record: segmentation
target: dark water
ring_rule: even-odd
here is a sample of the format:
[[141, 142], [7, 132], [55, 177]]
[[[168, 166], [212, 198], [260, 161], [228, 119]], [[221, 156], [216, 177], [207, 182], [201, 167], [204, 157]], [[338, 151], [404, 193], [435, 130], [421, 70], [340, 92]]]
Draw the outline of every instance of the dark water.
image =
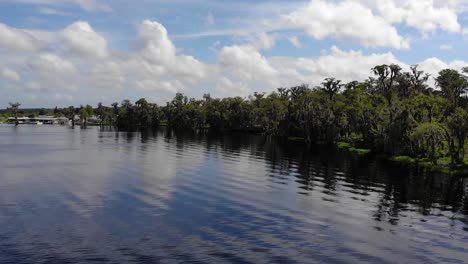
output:
[[84, 130], [45, 126], [0, 126], [0, 263], [303, 263], [323, 262], [328, 263], [462, 263], [468, 260], [468, 180], [419, 171], [373, 157], [360, 157], [324, 147], [306, 148], [300, 143], [289, 143], [260, 136], [234, 134], [225, 136], [206, 134], [177, 135], [163, 130], [150, 135], [104, 132], [96, 128]]

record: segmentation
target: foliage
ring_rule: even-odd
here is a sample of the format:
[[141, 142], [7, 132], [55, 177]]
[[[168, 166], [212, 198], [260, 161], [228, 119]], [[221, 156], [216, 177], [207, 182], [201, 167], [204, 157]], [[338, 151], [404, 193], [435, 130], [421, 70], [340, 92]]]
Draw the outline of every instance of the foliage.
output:
[[[214, 98], [209, 94], [205, 94], [202, 99], [189, 98], [181, 93], [177, 93], [173, 99], [162, 107], [142, 99], [132, 103], [129, 99], [106, 107], [100, 102], [95, 110], [90, 106], [82, 106], [77, 110], [73, 107], [62, 109], [54, 109], [54, 114], [63, 114], [73, 120], [76, 113], [80, 116], [81, 124], [86, 126], [88, 118], [96, 114], [100, 124], [111, 124], [118, 129], [128, 131], [153, 129], [163, 124], [173, 129], [192, 130], [207, 128], [220, 131], [241, 131], [261, 133], [282, 136], [307, 143], [318, 142], [331, 143], [358, 153], [381, 152], [392, 156], [409, 157], [427, 165], [445, 162], [447, 157], [453, 167], [464, 162], [466, 139], [468, 135], [468, 99], [466, 95], [468, 88], [468, 67], [461, 72], [449, 69], [442, 70], [434, 79], [440, 91], [428, 86], [429, 75], [418, 69], [417, 65], [413, 66], [406, 72], [399, 66], [394, 64], [388, 65], [382, 64], [371, 69], [372, 76], [364, 82], [353, 81], [346, 83], [334, 78], [327, 78], [317, 87], [311, 88], [305, 84], [288, 88], [280, 88], [269, 94], [261, 92], [245, 97]], [[12, 107], [17, 116], [19, 111]]]
[[443, 143], [445, 135], [445, 130], [442, 124], [436, 123], [421, 123], [412, 131], [410, 136], [411, 142], [412, 152], [412, 156], [420, 158], [426, 158], [430, 159], [435, 164], [439, 155], [444, 147]]

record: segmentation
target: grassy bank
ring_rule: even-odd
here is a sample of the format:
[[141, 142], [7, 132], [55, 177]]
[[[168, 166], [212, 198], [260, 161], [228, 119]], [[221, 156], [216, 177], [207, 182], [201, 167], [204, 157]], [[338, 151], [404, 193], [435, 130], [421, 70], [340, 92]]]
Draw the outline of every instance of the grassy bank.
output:
[[[386, 156], [387, 159], [397, 162], [409, 164], [448, 174], [457, 175], [468, 175], [468, 157], [466, 157], [463, 164], [453, 165], [451, 163], [451, 158], [446, 156], [439, 157], [435, 163], [430, 160], [426, 158], [418, 158], [407, 156], [399, 155], [401, 156]], [[335, 144], [340, 149], [345, 149], [351, 152], [356, 153], [360, 155], [364, 155], [370, 153], [371, 151], [370, 149], [358, 148], [360, 141], [358, 138], [350, 138], [345, 141], [340, 141]], [[468, 144], [466, 147], [467, 154], [468, 152]]]
[[466, 158], [463, 164], [459, 164], [454, 166], [451, 163], [450, 157], [444, 157], [438, 158], [436, 164], [427, 159], [420, 159], [407, 156], [394, 156], [389, 158], [390, 160], [409, 164], [413, 164], [420, 167], [428, 168], [428, 169], [444, 173], [456, 175], [468, 175], [468, 161]]

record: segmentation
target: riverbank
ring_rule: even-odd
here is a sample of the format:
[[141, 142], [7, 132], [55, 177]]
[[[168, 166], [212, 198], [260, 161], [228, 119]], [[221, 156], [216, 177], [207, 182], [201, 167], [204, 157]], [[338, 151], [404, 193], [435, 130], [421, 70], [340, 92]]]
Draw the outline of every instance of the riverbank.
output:
[[[402, 155], [393, 156], [383, 155], [384, 158], [389, 160], [401, 163], [410, 164], [420, 167], [447, 174], [454, 175], [468, 175], [468, 158], [465, 159], [463, 164], [451, 165], [451, 157], [441, 157], [437, 159], [436, 163], [434, 163], [430, 160], [426, 158], [418, 158]], [[345, 149], [349, 151], [360, 155], [364, 155], [373, 152], [369, 149], [356, 148], [353, 143], [341, 141], [336, 143], [337, 148], [341, 149]]]
[[[464, 163], [456, 165], [452, 165], [450, 157], [442, 157], [438, 158], [435, 164], [427, 158], [418, 158], [407, 156], [400, 155], [398, 156], [393, 156], [383, 155], [382, 157], [385, 159], [400, 163], [413, 165], [419, 167], [429, 169], [429, 170], [451, 175], [458, 175], [463, 176], [468, 175], [468, 158], [465, 158]], [[339, 149], [345, 150], [354, 153], [358, 155], [365, 155], [369, 154], [373, 152], [371, 149], [358, 147], [356, 143], [358, 141], [345, 142], [347, 141], [339, 141], [334, 145]], [[303, 142], [305, 138], [299, 137], [288, 137], [288, 141], [296, 141]]]

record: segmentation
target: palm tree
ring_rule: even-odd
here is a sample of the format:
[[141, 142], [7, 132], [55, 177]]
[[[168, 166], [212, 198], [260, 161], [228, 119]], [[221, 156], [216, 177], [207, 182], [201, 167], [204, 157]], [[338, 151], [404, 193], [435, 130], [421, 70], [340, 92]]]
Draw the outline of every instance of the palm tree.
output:
[[17, 102], [15, 103], [11, 103], [10, 101], [9, 105], [10, 105], [9, 109], [11, 110], [14, 115], [15, 119], [15, 126], [18, 126], [19, 124], [18, 117], [18, 113], [19, 107], [21, 104]]

